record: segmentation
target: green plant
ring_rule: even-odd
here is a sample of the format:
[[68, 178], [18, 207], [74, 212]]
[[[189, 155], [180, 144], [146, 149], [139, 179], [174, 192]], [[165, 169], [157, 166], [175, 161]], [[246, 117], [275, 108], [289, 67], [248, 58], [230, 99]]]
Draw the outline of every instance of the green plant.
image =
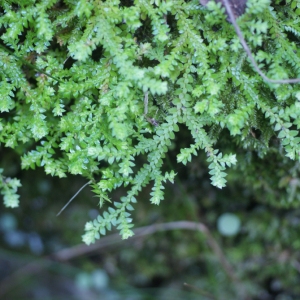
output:
[[[212, 185], [222, 189], [226, 183], [226, 168], [236, 164], [236, 154], [241, 148], [256, 152], [262, 159], [270, 150], [292, 159], [299, 159], [300, 94], [299, 85], [266, 83], [253, 68], [231, 24], [227, 22], [222, 5], [211, 2], [206, 9], [196, 1], [171, 0], [101, 1], [32, 1], [2, 1], [0, 64], [1, 69], [0, 98], [1, 121], [0, 143], [15, 150], [22, 156], [22, 169], [43, 167], [47, 174], [64, 178], [68, 174], [79, 174], [91, 181], [93, 189], [100, 199], [100, 207], [107, 201], [108, 209], [95, 220], [86, 224], [83, 240], [89, 245], [115, 225], [124, 239], [133, 235], [131, 213], [138, 193], [148, 184], [153, 184], [150, 201], [158, 205], [164, 197], [164, 183], [175, 179], [175, 171], [165, 167], [165, 157], [175, 143], [176, 134], [183, 126], [187, 127], [193, 140], [190, 145], [181, 149], [177, 156], [177, 162], [185, 164], [201, 151], [205, 151]], [[299, 11], [297, 1], [281, 4], [278, 0], [270, 6], [270, 1], [248, 0], [246, 13], [237, 20], [260, 68], [270, 77], [276, 79], [299, 77]], [[231, 146], [225, 154], [215, 146], [227, 130], [230, 134]], [[127, 188], [127, 195], [116, 201], [109, 198], [110, 192], [122, 186]], [[146, 117], [144, 103], [147, 94], [149, 98]], [[8, 195], [2, 179], [2, 193]], [[151, 124], [148, 119], [155, 119], [159, 125]], [[16, 192], [17, 183], [9, 191]]]

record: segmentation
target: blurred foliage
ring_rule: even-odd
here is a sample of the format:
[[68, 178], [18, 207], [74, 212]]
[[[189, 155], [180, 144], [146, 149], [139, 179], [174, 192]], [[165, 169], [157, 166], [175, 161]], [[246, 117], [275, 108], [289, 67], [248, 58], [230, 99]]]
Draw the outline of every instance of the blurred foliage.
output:
[[[16, 157], [9, 150], [1, 149], [1, 163], [10, 165], [11, 172], [5, 175], [20, 178], [23, 184], [20, 190], [23, 207], [12, 210], [6, 209], [2, 210], [0, 216], [1, 239], [0, 268], [2, 299], [58, 299], [67, 297], [69, 299], [193, 299], [241, 299], [236, 292], [236, 287], [243, 286], [250, 299], [298, 299], [300, 294], [299, 285], [300, 270], [299, 239], [300, 210], [292, 207], [286, 208], [270, 206], [264, 185], [253, 188], [248, 181], [250, 175], [245, 174], [243, 182], [240, 179], [243, 169], [232, 169], [229, 173], [229, 183], [227, 188], [221, 191], [211, 186], [205, 163], [204, 157], [196, 157], [185, 167], [175, 168], [178, 176], [174, 184], [166, 184], [166, 200], [159, 206], [153, 206], [147, 199], [152, 186], [146, 186], [144, 193], [139, 196], [134, 215], [138, 226], [181, 220], [194, 220], [206, 224], [224, 252], [239, 279], [238, 283], [228, 277], [216, 255], [208, 245], [206, 236], [196, 231], [177, 230], [157, 233], [122, 241], [121, 237], [106, 246], [90, 252], [87, 245], [85, 254], [78, 254], [66, 260], [60, 260], [54, 255], [63, 249], [69, 252], [75, 251], [73, 246], [81, 242], [78, 234], [87, 218], [93, 219], [100, 211], [91, 208], [96, 199], [88, 188], [84, 189], [63, 213], [57, 218], [57, 213], [66, 202], [84, 183], [80, 177], [57, 179], [43, 175], [42, 171], [19, 171]], [[231, 236], [222, 235], [218, 228], [218, 222], [221, 216], [229, 212], [237, 216], [241, 224], [239, 232]], [[273, 159], [272, 165], [278, 167], [283, 174], [288, 174], [292, 165], [281, 163]], [[280, 186], [280, 175], [274, 193], [283, 198], [286, 193]], [[256, 168], [262, 168], [262, 158], [253, 162]], [[267, 171], [261, 174], [261, 180], [267, 180], [271, 173]], [[170, 165], [177, 163], [171, 155], [168, 159]], [[112, 197], [118, 197], [123, 191], [118, 191]], [[184, 130], [180, 139], [181, 143], [184, 138]], [[192, 286], [184, 286], [185, 282]]]

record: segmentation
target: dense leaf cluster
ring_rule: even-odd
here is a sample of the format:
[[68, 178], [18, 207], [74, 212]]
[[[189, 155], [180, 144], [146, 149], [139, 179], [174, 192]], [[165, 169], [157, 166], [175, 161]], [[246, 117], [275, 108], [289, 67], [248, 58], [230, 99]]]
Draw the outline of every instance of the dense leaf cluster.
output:
[[[0, 64], [1, 71], [0, 92], [0, 143], [16, 150], [22, 157], [22, 169], [43, 167], [47, 174], [64, 178], [68, 174], [79, 174], [91, 181], [94, 192], [100, 197], [100, 206], [106, 201], [111, 202], [107, 210], [95, 220], [87, 223], [83, 239], [88, 245], [116, 225], [124, 239], [133, 235], [131, 213], [138, 193], [148, 184], [153, 184], [150, 201], [158, 205], [164, 197], [164, 182], [174, 180], [175, 171], [165, 169], [165, 156], [173, 147], [177, 132], [185, 126], [189, 130], [193, 143], [177, 152], [177, 162], [185, 164], [201, 151], [205, 151], [212, 184], [220, 189], [226, 185], [226, 168], [236, 164], [236, 154], [240, 148], [256, 151], [262, 159], [270, 150], [293, 159], [298, 159], [300, 151], [299, 122], [300, 118], [300, 85], [278, 85], [266, 83], [254, 70], [220, 4], [211, 2], [204, 8], [197, 0], [189, 1], [178, 0], [92, 1], [83, 0], [13, 1], [2, 1]], [[279, 5], [279, 1], [259, 0], [248, 0], [246, 13], [237, 20], [260, 66], [269, 77], [281, 79], [300, 76], [299, 25], [299, 10], [297, 1], [287, 1], [286, 5]], [[11, 194], [20, 184], [16, 181], [9, 184], [0, 176], [2, 192], [6, 195], [5, 205], [14, 207], [18, 201]], [[215, 146], [224, 133], [229, 132], [232, 139], [232, 151], [225, 154]], [[127, 188], [127, 194], [118, 201], [109, 199], [110, 191], [122, 186]], [[146, 94], [150, 96], [147, 109], [144, 101]]]

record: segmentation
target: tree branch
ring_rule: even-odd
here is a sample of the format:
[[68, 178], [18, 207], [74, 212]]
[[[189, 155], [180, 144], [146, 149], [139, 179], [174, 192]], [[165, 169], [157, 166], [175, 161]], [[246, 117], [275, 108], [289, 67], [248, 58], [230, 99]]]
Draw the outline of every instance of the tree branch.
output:
[[[96, 243], [89, 246], [81, 244], [71, 248], [61, 250], [44, 258], [32, 262], [22, 267], [4, 279], [0, 284], [0, 298], [4, 295], [16, 285], [17, 279], [28, 274], [37, 273], [54, 261], [65, 262], [69, 261], [77, 257], [90, 254], [91, 253], [107, 247], [122, 241], [120, 235], [116, 233], [102, 238]], [[179, 221], [174, 222], [155, 224], [134, 229], [135, 234], [130, 240], [159, 232], [173, 230], [191, 230], [198, 231], [205, 235], [208, 244], [211, 249], [218, 259], [228, 277], [234, 284], [237, 290], [241, 290], [241, 286], [233, 268], [227, 259], [221, 248], [206, 226], [202, 223], [187, 221]], [[243, 297], [238, 299], [244, 299]]]

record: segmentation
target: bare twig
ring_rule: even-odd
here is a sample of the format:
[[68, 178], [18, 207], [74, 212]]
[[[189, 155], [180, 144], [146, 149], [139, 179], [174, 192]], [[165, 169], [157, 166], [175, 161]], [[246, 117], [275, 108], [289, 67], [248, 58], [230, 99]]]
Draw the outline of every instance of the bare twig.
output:
[[[233, 269], [227, 260], [216, 240], [215, 240], [206, 226], [202, 223], [193, 222], [189, 221], [179, 221], [175, 222], [163, 223], [158, 224], [154, 224], [147, 226], [134, 229], [134, 236], [130, 239], [152, 234], [156, 232], [174, 230], [182, 229], [191, 230], [197, 230], [204, 234], [207, 238], [207, 241], [210, 247], [218, 258], [227, 274], [232, 280], [236, 280]], [[73, 247], [69, 249], [62, 250], [56, 253], [52, 256], [57, 260], [62, 261], [67, 261], [74, 258], [82, 255], [86, 255], [93, 252], [122, 240], [119, 234], [113, 234], [106, 237], [101, 238], [101, 240], [94, 244], [89, 246], [84, 245], [80, 245]]]
[[159, 124], [154, 118], [150, 118], [147, 116], [148, 112], [148, 91], [147, 91], [144, 96], [144, 116], [147, 121], [154, 126], [158, 126]]
[[266, 81], [270, 83], [281, 84], [300, 83], [300, 78], [288, 79], [281, 79], [275, 80], [268, 77], [264, 74], [258, 66], [252, 54], [250, 49], [245, 40], [239, 26], [238, 25], [236, 21], [230, 5], [229, 4], [228, 0], [222, 0], [223, 2], [231, 22], [232, 23], [239, 38], [240, 42], [248, 56], [255, 69], [260, 76]]
[[67, 203], [59, 212], [56, 216], [59, 216], [62, 212], [71, 202], [80, 192], [83, 188], [92, 182], [93, 181], [90, 181], [88, 182], [79, 189], [76, 193]]
[[[134, 238], [142, 237], [143, 236], [152, 234], [157, 232], [182, 229], [187, 230], [197, 230], [204, 234], [207, 242], [209, 246], [217, 258], [228, 277], [234, 284], [238, 298], [238, 299], [243, 300], [250, 299], [246, 294], [244, 287], [236, 275], [234, 270], [224, 254], [222, 249], [211, 233], [207, 226], [202, 223], [187, 221], [178, 221], [166, 223], [154, 224], [147, 226], [138, 228], [134, 230], [134, 236], [130, 238], [130, 242]], [[80, 245], [73, 247], [69, 249], [62, 250], [54, 254], [52, 257], [60, 261], [68, 261], [75, 258], [79, 256], [86, 255], [103, 248], [121, 241], [121, 238], [119, 234], [113, 234], [103, 238], [95, 244], [88, 246], [84, 245]]]
[[144, 115], [146, 116], [148, 113], [148, 91], [146, 91], [144, 97]]
[[185, 286], [189, 288], [194, 290], [205, 297], [213, 300], [216, 300], [216, 298], [212, 295], [208, 293], [207, 292], [200, 289], [196, 287], [186, 283], [184, 283], [184, 287]]
[[[48, 266], [51, 261], [65, 262], [80, 256], [89, 254], [100, 249], [107, 247], [122, 241], [122, 240], [119, 234], [112, 234], [112, 235], [101, 238], [101, 240], [91, 246], [81, 245], [59, 251], [51, 255], [47, 256], [43, 260], [34, 261], [26, 265], [4, 279], [0, 284], [0, 298], [15, 286], [18, 278], [20, 278], [26, 274], [26, 276], [33, 273], [37, 273], [42, 270], [44, 266]], [[178, 222], [173, 222], [157, 224], [153, 224], [148, 226], [137, 228], [134, 231], [135, 235], [129, 239], [131, 240], [136, 238], [152, 234], [156, 232], [174, 230], [182, 229], [199, 231], [206, 236], [207, 243], [217, 257], [225, 272], [232, 282], [236, 285], [240, 285], [239, 281], [233, 269], [222, 250], [206, 226], [202, 223], [187, 221], [176, 221]], [[243, 297], [238, 299], [244, 299]]]
[[255, 60], [247, 43], [246, 42], [241, 30], [239, 26], [236, 22], [234, 15], [230, 6], [228, 0], [223, 0], [223, 2], [231, 22], [235, 30], [235, 31], [239, 38], [240, 42], [247, 54], [257, 73], [266, 81], [272, 83], [286, 84], [291, 83], [298, 83], [300, 82], [300, 78], [284, 79], [272, 79], [266, 76], [261, 70], [258, 66]]

